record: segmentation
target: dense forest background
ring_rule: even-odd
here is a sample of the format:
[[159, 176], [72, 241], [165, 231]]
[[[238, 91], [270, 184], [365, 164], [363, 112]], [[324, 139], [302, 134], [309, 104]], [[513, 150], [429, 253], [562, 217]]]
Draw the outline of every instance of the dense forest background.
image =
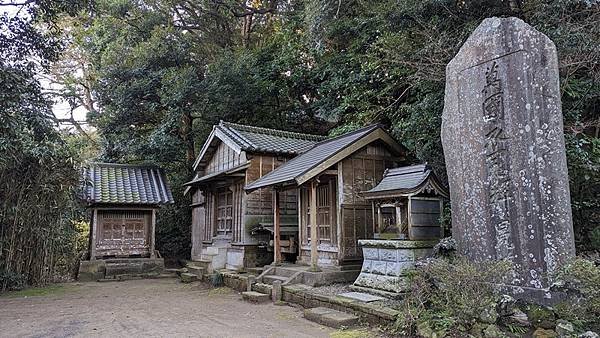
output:
[[[189, 253], [190, 197], [183, 194], [182, 184], [192, 177], [191, 166], [206, 136], [219, 120], [319, 134], [335, 134], [376, 122], [384, 123], [395, 137], [410, 150], [413, 160], [432, 164], [439, 175], [446, 177], [440, 134], [446, 66], [481, 19], [492, 16], [518, 16], [554, 40], [559, 52], [562, 98], [576, 240], [579, 251], [600, 249], [600, 2], [593, 0], [380, 0], [96, 0], [25, 0], [0, 2], [0, 13], [5, 6], [12, 11], [0, 17], [0, 289], [47, 281], [70, 270], [84, 244], [85, 216], [76, 200], [79, 165], [84, 161], [153, 162], [166, 169], [176, 202], [158, 214], [157, 247], [165, 257], [186, 257]], [[58, 116], [52, 109], [52, 101], [67, 102], [70, 113]], [[74, 117], [82, 110], [87, 117], [83, 122]]]

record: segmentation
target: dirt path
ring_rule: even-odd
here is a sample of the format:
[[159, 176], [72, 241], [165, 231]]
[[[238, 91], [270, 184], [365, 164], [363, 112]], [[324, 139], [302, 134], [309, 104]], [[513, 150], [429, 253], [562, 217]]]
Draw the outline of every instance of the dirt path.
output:
[[26, 296], [16, 293], [0, 297], [0, 337], [71, 337], [75, 336], [116, 337], [252, 337], [328, 337], [333, 330], [303, 319], [301, 311], [292, 307], [269, 304], [254, 305], [241, 301], [239, 294], [227, 288], [211, 289], [199, 284], [187, 285], [172, 279], [162, 279], [104, 283], [73, 283], [51, 288], [44, 296]]

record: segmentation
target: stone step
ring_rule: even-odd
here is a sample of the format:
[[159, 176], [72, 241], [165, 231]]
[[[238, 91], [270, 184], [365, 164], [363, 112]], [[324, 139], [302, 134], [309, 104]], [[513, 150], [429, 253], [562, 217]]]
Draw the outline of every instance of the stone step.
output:
[[289, 278], [287, 277], [280, 276], [276, 275], [267, 275], [263, 277], [263, 282], [267, 284], [272, 285], [274, 281], [281, 281], [281, 283], [283, 283], [287, 282]]
[[280, 276], [286, 277], [290, 277], [295, 274], [298, 270], [286, 268], [284, 267], [276, 267], [274, 270], [274, 274]]
[[315, 307], [317, 308], [304, 309], [304, 318], [311, 321], [324, 325], [335, 328], [350, 327], [356, 325], [358, 322], [358, 317], [354, 315], [346, 313], [323, 307]]
[[249, 302], [256, 303], [260, 303], [271, 302], [270, 295], [269, 295], [254, 291], [245, 291], [247, 292], [242, 292], [242, 299]]
[[205, 274], [206, 270], [204, 267], [194, 266], [189, 266], [187, 267], [188, 273], [189, 273], [193, 274], [199, 277], [199, 280]]
[[212, 261], [210, 260], [206, 260], [203, 259], [199, 260], [191, 261], [187, 262], [186, 267], [196, 267], [203, 268], [208, 271], [209, 270], [211, 270], [212, 266]]
[[246, 271], [250, 274], [254, 274], [255, 276], [259, 276], [264, 270], [264, 268], [262, 267], [255, 267], [251, 268], [247, 268]]
[[198, 280], [198, 276], [194, 274], [190, 273], [182, 273], [180, 276], [182, 282], [185, 283], [190, 283], [195, 281]]

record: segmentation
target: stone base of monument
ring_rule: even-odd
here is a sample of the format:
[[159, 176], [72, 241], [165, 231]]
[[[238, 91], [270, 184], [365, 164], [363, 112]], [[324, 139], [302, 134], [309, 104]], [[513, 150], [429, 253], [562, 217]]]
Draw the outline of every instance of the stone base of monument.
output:
[[503, 284], [497, 284], [496, 286], [501, 293], [510, 295], [517, 299], [523, 300], [540, 305], [549, 306], [553, 306], [568, 299], [568, 295], [564, 292], [549, 289], [551, 288], [541, 288], [525, 287]]
[[418, 241], [412, 240], [382, 240], [374, 239], [372, 240], [359, 240], [359, 245], [362, 247], [364, 260], [360, 274], [353, 285], [353, 289], [394, 298], [408, 290], [408, 285], [406, 279], [406, 272], [415, 266], [416, 261], [429, 255], [438, 240], [422, 240]]

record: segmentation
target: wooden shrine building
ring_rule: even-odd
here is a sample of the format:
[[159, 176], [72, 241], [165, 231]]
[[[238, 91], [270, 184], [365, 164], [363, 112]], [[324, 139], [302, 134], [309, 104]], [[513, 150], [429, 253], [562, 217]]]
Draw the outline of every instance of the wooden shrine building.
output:
[[344, 265], [354, 265], [362, 263], [362, 251], [358, 244], [358, 239], [373, 238], [372, 204], [361, 194], [376, 186], [382, 179], [386, 169], [396, 167], [404, 162], [405, 149], [397, 142], [379, 125], [372, 125], [349, 133], [317, 143], [309, 150], [286, 162], [273, 171], [246, 185], [245, 189], [249, 193], [268, 188], [274, 189], [273, 206], [275, 264], [282, 261], [281, 249], [283, 241], [279, 236], [284, 226], [282, 206], [286, 205], [285, 198], [291, 194], [298, 195], [298, 235], [299, 241], [298, 262], [311, 265], [312, 270], [317, 270], [321, 267], [332, 267]]
[[173, 203], [173, 198], [162, 170], [155, 166], [149, 165], [116, 164], [110, 163], [91, 163], [85, 170], [84, 176], [85, 180], [84, 199], [91, 214], [90, 239], [90, 259], [117, 257], [155, 257], [155, 230], [156, 212], [160, 205]]
[[120, 264], [120, 274], [134, 273], [142, 273], [144, 269], [164, 266], [162, 259], [158, 258], [155, 248], [155, 233], [156, 213], [161, 205], [173, 203], [173, 198], [162, 169], [152, 165], [117, 164], [111, 163], [90, 163], [84, 170], [83, 177], [82, 198], [91, 214], [89, 249], [89, 261], [82, 261], [80, 267], [80, 279], [101, 279], [111, 274], [110, 267], [111, 262]]
[[[257, 189], [251, 192], [245, 192], [244, 187], [276, 169], [292, 158], [308, 150], [318, 142], [324, 140], [323, 136], [312, 135], [230, 123], [221, 121], [213, 130], [204, 144], [194, 165], [195, 176], [191, 181], [185, 184], [192, 197], [192, 241], [191, 258], [209, 270], [224, 268], [235, 269], [259, 266], [271, 263], [273, 259], [273, 192], [271, 188]], [[296, 191], [289, 191], [278, 196], [280, 203], [278, 209], [281, 215], [282, 235], [285, 241], [282, 249], [293, 262], [297, 254], [298, 236], [298, 200]]]
[[444, 237], [444, 230], [440, 221], [443, 208], [443, 200], [449, 198], [448, 192], [428, 165], [415, 165], [386, 170], [380, 183], [373, 188], [362, 193], [366, 200], [371, 201], [373, 213], [374, 237], [382, 239], [394, 239], [423, 240], [438, 239]]

